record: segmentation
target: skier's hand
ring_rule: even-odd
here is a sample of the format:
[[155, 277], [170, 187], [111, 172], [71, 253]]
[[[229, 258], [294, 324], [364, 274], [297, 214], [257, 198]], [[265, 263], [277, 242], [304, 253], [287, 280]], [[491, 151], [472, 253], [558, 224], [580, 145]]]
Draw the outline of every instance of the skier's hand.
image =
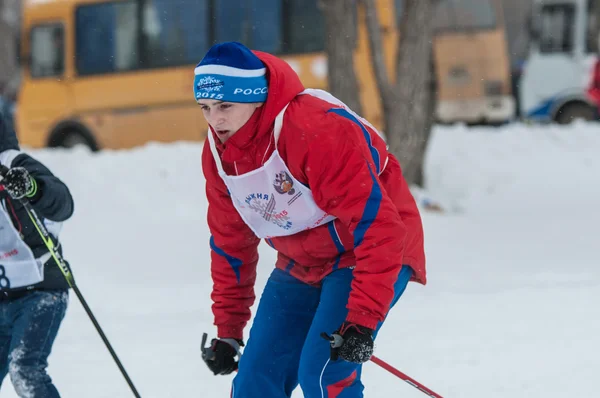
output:
[[202, 341], [202, 358], [210, 370], [216, 375], [227, 375], [237, 370], [238, 366], [238, 362], [234, 359], [239, 353], [240, 346], [243, 346], [243, 342], [235, 339], [230, 338], [212, 339], [210, 347], [205, 347], [207, 336], [205, 332]]
[[30, 198], [35, 196], [37, 192], [37, 183], [25, 168], [21, 167], [15, 167], [9, 169], [3, 177], [2, 181], [0, 183], [4, 186], [6, 190], [13, 199], [21, 199], [27, 196]]
[[346, 361], [360, 364], [368, 361], [373, 354], [374, 343], [373, 340], [373, 330], [353, 323], [344, 322], [337, 331], [330, 336], [323, 332], [321, 336], [330, 342], [331, 351], [330, 358], [334, 361], [340, 358]]

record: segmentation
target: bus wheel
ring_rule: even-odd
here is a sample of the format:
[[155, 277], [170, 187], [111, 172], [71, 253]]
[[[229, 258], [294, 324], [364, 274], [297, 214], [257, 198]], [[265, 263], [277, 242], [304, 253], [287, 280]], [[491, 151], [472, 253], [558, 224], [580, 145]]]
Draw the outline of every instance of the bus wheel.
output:
[[93, 151], [97, 151], [98, 149], [96, 144], [93, 139], [86, 134], [80, 131], [76, 130], [68, 130], [66, 131], [62, 131], [54, 135], [49, 144], [50, 147], [54, 147], [73, 148], [81, 145], [86, 147]]
[[596, 113], [595, 109], [586, 103], [582, 102], [574, 102], [563, 105], [558, 111], [555, 116], [555, 121], [560, 124], [567, 124], [571, 123], [574, 119], [582, 119], [587, 121], [596, 120]]

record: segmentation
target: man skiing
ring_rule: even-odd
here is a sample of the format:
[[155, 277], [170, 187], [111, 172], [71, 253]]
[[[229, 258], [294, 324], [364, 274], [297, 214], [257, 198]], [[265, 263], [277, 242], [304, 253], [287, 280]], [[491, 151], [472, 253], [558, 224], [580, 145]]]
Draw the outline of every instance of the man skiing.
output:
[[27, 200], [50, 232], [51, 238], [62, 254], [57, 238], [62, 222], [70, 218], [73, 212], [73, 199], [66, 185], [56, 177], [42, 164], [20, 150], [15, 132], [7, 128], [2, 118], [0, 118], [0, 165], [4, 169], [0, 181], [0, 382], [9, 374], [16, 393], [21, 397], [52, 398], [60, 396], [46, 370], [51, 349], [66, 311], [68, 302], [68, 285], [20, 200]]
[[[326, 91], [305, 89], [296, 74], [286, 62], [270, 54], [250, 50], [240, 43], [228, 42], [213, 46], [195, 69], [194, 94], [210, 127], [202, 156], [208, 202], [208, 223], [212, 236], [210, 241], [213, 309], [218, 336], [203, 352], [205, 362], [214, 374], [228, 374], [238, 369], [232, 388], [233, 398], [289, 397], [299, 383], [305, 397], [362, 397], [361, 365], [371, 357], [375, 338], [390, 309], [403, 293], [409, 280], [426, 283], [422, 224], [419, 212], [395, 157], [387, 152], [386, 145], [374, 127]], [[243, 343], [244, 328], [251, 316], [258, 258], [257, 248], [261, 237], [278, 252], [278, 259], [262, 295], [243, 355], [238, 364], [236, 357]]]

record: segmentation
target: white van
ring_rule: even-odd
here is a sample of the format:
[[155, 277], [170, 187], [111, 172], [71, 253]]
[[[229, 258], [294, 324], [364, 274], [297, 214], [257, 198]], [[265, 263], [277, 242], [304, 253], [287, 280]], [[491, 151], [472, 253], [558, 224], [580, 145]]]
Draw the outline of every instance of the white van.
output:
[[591, 120], [596, 118], [596, 106], [585, 94], [591, 83], [598, 52], [598, 45], [595, 12], [598, 0], [534, 0], [530, 23], [531, 40], [529, 53], [524, 67], [519, 89], [520, 97], [520, 113], [524, 119], [543, 122], [569, 123], [576, 118]]

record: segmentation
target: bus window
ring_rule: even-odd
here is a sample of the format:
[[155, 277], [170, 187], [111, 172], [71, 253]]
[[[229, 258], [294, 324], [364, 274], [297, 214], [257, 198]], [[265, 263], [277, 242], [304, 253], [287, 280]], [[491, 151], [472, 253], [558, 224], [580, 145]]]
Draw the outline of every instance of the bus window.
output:
[[458, 30], [481, 29], [493, 29], [496, 25], [496, 15], [491, 1], [471, 0], [442, 0], [438, 5], [434, 13], [434, 29], [439, 30]]
[[59, 24], [54, 24], [50, 25], [42, 25], [36, 26], [31, 29], [31, 78], [37, 78], [58, 77], [63, 75], [64, 69], [64, 46], [63, 27]]
[[403, 12], [403, 0], [395, 0], [395, 7], [396, 15], [398, 19], [399, 22], [400, 20], [400, 18]]
[[442, 0], [435, 8], [433, 15], [433, 27], [435, 31], [442, 30], [446, 30], [455, 29], [456, 25], [454, 21], [453, 8], [451, 8], [447, 0]]
[[318, 0], [247, 0], [240, 5], [239, 0], [223, 0], [214, 3], [215, 24], [213, 42], [232, 41], [239, 41], [252, 48], [276, 54], [299, 54], [324, 51], [324, 22], [322, 14], [318, 6]]
[[78, 74], [82, 76], [126, 71], [138, 68], [139, 62], [138, 53], [138, 32], [137, 15], [138, 7], [136, 2], [109, 3], [81, 6], [76, 9], [76, 66]]
[[596, 0], [588, 0], [588, 6], [586, 18], [585, 47], [585, 53], [597, 54], [599, 50], [598, 43], [599, 36], [600, 31], [596, 13], [597, 13], [598, 1]]
[[491, 1], [471, 0], [451, 0], [452, 5], [455, 9], [456, 21], [457, 26], [461, 27], [464, 29], [490, 29], [495, 27], [496, 21], [494, 9]]
[[243, 2], [240, 4], [239, 0], [223, 0], [215, 3], [215, 42], [235, 41], [250, 44], [250, 38], [252, 33], [250, 29], [251, 25], [249, 13], [245, 7], [249, 2]]
[[278, 54], [282, 52], [282, 12], [281, 1], [277, 0], [256, 0], [252, 11], [252, 15], [260, 15], [260, 17], [254, 17], [255, 21], [251, 28], [253, 33], [251, 42], [257, 50]]
[[241, 4], [239, 0], [222, 0], [215, 3], [215, 11], [214, 42], [233, 41], [241, 42], [253, 49], [277, 54], [282, 52], [282, 42], [281, 31], [282, 21], [281, 16], [282, 12], [280, 0], [256, 0], [246, 1]]
[[150, 68], [180, 66], [196, 64], [209, 47], [209, 7], [208, 0], [196, 0], [192, 2], [185, 0], [148, 0], [145, 4], [143, 15], [143, 30], [145, 46], [142, 52], [144, 61], [142, 67]]
[[304, 53], [324, 51], [325, 47], [324, 37], [325, 33], [324, 19], [317, 0], [305, 1], [307, 0], [284, 0], [284, 17], [283, 21], [284, 35], [284, 47], [283, 51], [286, 53]]
[[540, 28], [539, 49], [541, 53], [561, 53], [574, 51], [574, 31], [575, 7], [571, 4], [552, 4], [542, 7], [541, 12], [541, 21]]

